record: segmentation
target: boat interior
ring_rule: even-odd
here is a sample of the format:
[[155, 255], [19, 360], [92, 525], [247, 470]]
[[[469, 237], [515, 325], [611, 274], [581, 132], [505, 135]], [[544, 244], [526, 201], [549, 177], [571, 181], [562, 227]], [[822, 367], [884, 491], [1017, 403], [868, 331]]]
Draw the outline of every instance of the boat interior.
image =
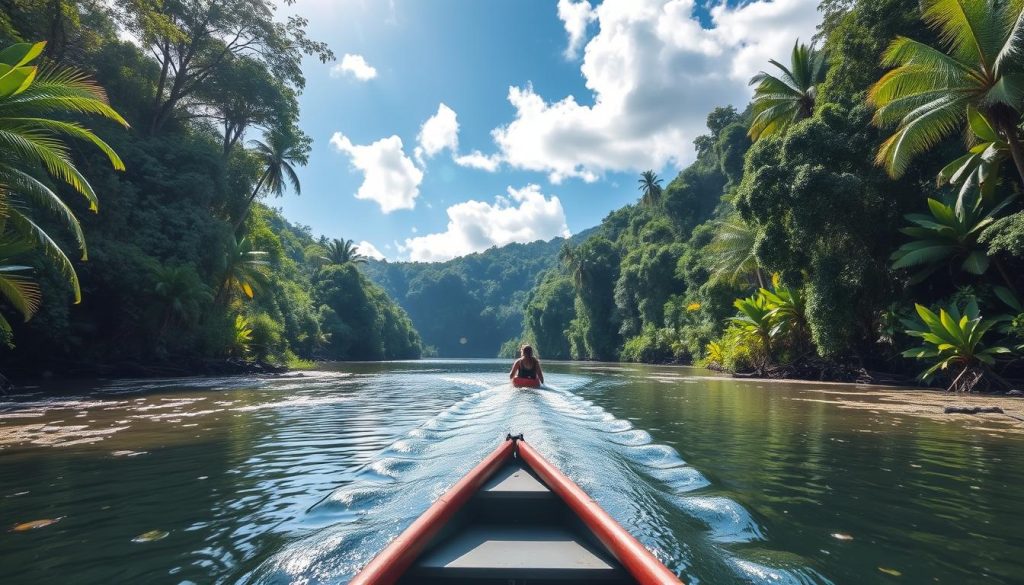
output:
[[431, 541], [398, 583], [402, 585], [431, 585], [445, 583], [470, 583], [484, 585], [555, 585], [592, 583], [609, 584], [632, 584], [636, 582], [561, 499], [553, 492], [517, 457], [510, 457]]

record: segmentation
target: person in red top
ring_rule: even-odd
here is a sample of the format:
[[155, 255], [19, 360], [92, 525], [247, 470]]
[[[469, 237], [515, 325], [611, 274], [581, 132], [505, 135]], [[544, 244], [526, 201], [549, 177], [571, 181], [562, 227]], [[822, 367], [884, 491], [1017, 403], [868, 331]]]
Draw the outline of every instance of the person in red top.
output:
[[523, 345], [520, 350], [521, 356], [513, 365], [509, 375], [510, 379], [514, 379], [518, 378], [522, 379], [535, 380], [540, 384], [544, 384], [544, 375], [539, 360], [534, 355], [533, 348], [529, 345]]

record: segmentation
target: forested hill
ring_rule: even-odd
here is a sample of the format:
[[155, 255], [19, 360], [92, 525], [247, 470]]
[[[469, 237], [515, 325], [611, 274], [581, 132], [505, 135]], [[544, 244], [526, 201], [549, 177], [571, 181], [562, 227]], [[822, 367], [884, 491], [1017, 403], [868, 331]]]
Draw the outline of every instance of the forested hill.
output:
[[[252, 360], [295, 363], [301, 359], [395, 359], [420, 357], [420, 341], [405, 312], [359, 272], [351, 257], [331, 254], [329, 243], [290, 223], [258, 199], [300, 187], [294, 168], [306, 163], [312, 142], [298, 126], [303, 56], [332, 57], [327, 47], [306, 37], [302, 22], [280, 25], [269, 0], [180, 3], [110, 3], [0, 2], [0, 71], [11, 73], [0, 89], [0, 240], [0, 371], [17, 374], [186, 374], [253, 366]], [[216, 33], [229, 23], [242, 41], [225, 47]], [[121, 39], [125, 31], [140, 39], [139, 44]]]
[[871, 379], [877, 371], [919, 374], [923, 382], [940, 381], [952, 389], [1007, 388], [1009, 377], [1024, 377], [1024, 203], [1019, 196], [1024, 179], [1023, 92], [1017, 84], [1024, 72], [1019, 24], [1022, 11], [1020, 4], [975, 2], [946, 3], [911, 0], [858, 0], [822, 3], [823, 22], [814, 45], [795, 44], [789, 63], [764, 63], [764, 71], [750, 80], [756, 91], [748, 108], [719, 107], [708, 115], [708, 133], [696, 139], [697, 160], [667, 185], [650, 172], [642, 174], [642, 201], [609, 215], [595, 236], [561, 254], [562, 260], [527, 297], [523, 337], [547, 357], [647, 361], [691, 361], [764, 375]]
[[393, 262], [370, 260], [362, 266], [364, 273], [381, 287], [405, 309], [426, 345], [443, 357], [495, 357], [504, 342], [518, 338], [522, 328], [523, 306], [528, 292], [536, 283], [539, 276], [557, 263], [559, 252], [566, 241], [579, 244], [595, 231], [589, 228], [567, 239], [560, 238], [523, 244], [515, 243], [439, 263]]

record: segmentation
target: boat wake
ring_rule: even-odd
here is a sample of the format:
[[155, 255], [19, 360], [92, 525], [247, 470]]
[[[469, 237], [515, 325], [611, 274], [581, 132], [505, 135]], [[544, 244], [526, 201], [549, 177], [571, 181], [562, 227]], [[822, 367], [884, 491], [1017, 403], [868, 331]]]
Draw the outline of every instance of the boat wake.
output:
[[352, 476], [308, 510], [285, 545], [256, 567], [232, 579], [241, 583], [344, 583], [510, 433], [524, 433], [526, 440], [574, 481], [687, 583], [741, 583], [822, 584], [830, 581], [792, 557], [766, 552], [766, 536], [750, 513], [730, 498], [712, 493], [712, 483], [671, 447], [654, 442], [651, 435], [573, 392], [594, 380], [584, 376], [559, 376], [560, 386], [514, 391], [503, 378], [468, 376], [447, 376], [442, 380], [467, 392], [458, 401], [401, 436], [356, 469]]

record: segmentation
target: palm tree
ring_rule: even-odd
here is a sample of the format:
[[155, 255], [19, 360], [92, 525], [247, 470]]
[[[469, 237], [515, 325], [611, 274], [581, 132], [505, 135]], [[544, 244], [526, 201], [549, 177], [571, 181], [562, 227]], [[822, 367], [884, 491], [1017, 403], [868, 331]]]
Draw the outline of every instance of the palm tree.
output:
[[354, 245], [353, 240], [338, 239], [334, 239], [326, 245], [326, 254], [322, 259], [325, 263], [330, 264], [342, 265], [349, 263], [356, 264], [367, 263], [367, 258], [358, 252], [358, 246]]
[[703, 251], [709, 256], [711, 275], [710, 282], [749, 283], [751, 279], [756, 279], [759, 288], [766, 288], [765, 280], [754, 251], [756, 240], [756, 229], [738, 214], [735, 213], [716, 222], [716, 228], [713, 240]]
[[203, 312], [203, 308], [213, 300], [209, 288], [203, 283], [195, 269], [189, 265], [158, 265], [153, 270], [155, 283], [153, 291], [163, 302], [165, 308], [160, 328], [160, 335], [174, 322], [186, 324], [194, 323]]
[[89, 142], [105, 154], [116, 170], [124, 170], [124, 165], [113, 149], [94, 133], [77, 122], [52, 119], [48, 115], [97, 115], [127, 127], [127, 122], [109, 106], [104, 91], [85, 75], [68, 68], [55, 68], [43, 71], [31, 64], [43, 50], [46, 42], [31, 44], [16, 44], [0, 52], [0, 188], [0, 235], [32, 241], [58, 267], [73, 289], [75, 303], [80, 302], [81, 296], [77, 275], [70, 260], [45, 230], [37, 224], [30, 212], [33, 208], [41, 208], [52, 215], [71, 231], [79, 248], [82, 260], [87, 259], [87, 249], [79, 223], [73, 212], [34, 169], [44, 169], [48, 175], [66, 184], [86, 198], [91, 211], [98, 211], [98, 198], [90, 184], [74, 165], [70, 151], [62, 138], [69, 137]]
[[1024, 2], [997, 0], [922, 0], [923, 18], [938, 32], [945, 51], [905, 37], [897, 37], [883, 54], [882, 65], [894, 67], [869, 89], [868, 100], [877, 108], [874, 119], [877, 126], [897, 126], [896, 132], [880, 146], [876, 159], [894, 177], [901, 176], [915, 156], [927, 150], [962, 126], [967, 119], [969, 107], [974, 107], [990, 122], [1006, 142], [1019, 174], [1024, 181], [1024, 157], [1018, 133], [1024, 77], [1020, 67], [1020, 54], [1024, 40]]
[[781, 71], [778, 76], [762, 71], [750, 79], [749, 85], [756, 86], [752, 104], [753, 119], [749, 131], [749, 136], [754, 140], [779, 132], [796, 122], [809, 117], [813, 114], [819, 85], [824, 81], [828, 66], [824, 54], [812, 45], [803, 45], [797, 41], [793, 49], [789, 68], [774, 60], [769, 62]]
[[253, 140], [253, 149], [261, 164], [265, 169], [247, 200], [241, 215], [235, 222], [234, 229], [236, 234], [250, 213], [253, 202], [261, 190], [265, 189], [276, 196], [282, 196], [286, 187], [286, 183], [290, 183], [296, 194], [301, 194], [301, 186], [293, 165], [305, 165], [308, 160], [308, 145], [306, 141], [295, 138], [292, 134], [283, 132], [272, 132], [265, 137], [266, 141]]
[[270, 263], [266, 260], [267, 252], [254, 250], [252, 244], [247, 238], [243, 237], [239, 240], [231, 240], [222, 260], [220, 285], [214, 298], [215, 302], [220, 302], [230, 298], [229, 293], [236, 290], [251, 300], [254, 296], [256, 287], [266, 281], [265, 267]]
[[639, 181], [640, 185], [639, 189], [642, 193], [641, 204], [650, 208], [659, 201], [662, 191], [661, 185], [662, 181], [652, 170], [647, 170], [642, 173]]
[[558, 259], [562, 266], [569, 272], [577, 291], [582, 290], [584, 277], [583, 266], [583, 261], [575, 246], [568, 242], [562, 245], [559, 251]]

